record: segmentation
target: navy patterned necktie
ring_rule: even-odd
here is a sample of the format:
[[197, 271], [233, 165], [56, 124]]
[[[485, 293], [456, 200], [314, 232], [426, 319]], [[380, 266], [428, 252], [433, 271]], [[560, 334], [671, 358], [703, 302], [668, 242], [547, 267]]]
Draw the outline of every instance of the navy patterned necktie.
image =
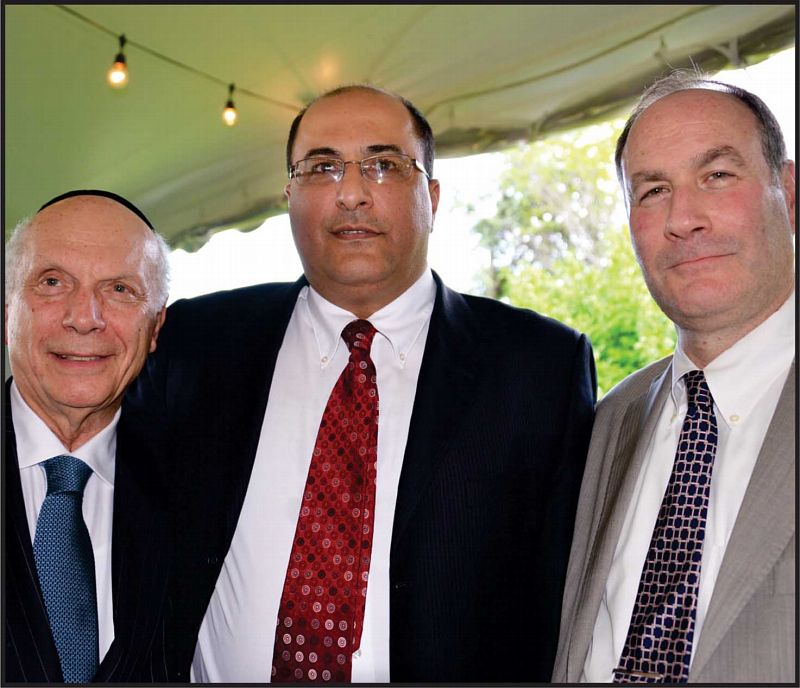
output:
[[53, 637], [59, 657], [65, 683], [85, 683], [91, 681], [98, 669], [98, 628], [94, 558], [89, 534], [82, 515], [83, 491], [92, 471], [88, 465], [73, 456], [61, 455], [44, 462], [48, 483], [48, 490], [39, 514], [33, 548], [37, 571]]
[[696, 616], [699, 580], [712, 470], [718, 439], [717, 426], [711, 394], [702, 371], [694, 370], [684, 376], [687, 391], [688, 407], [679, 439], [672, 472], [659, 512], [640, 580], [627, 637], [614, 678], [614, 683], [685, 683], [688, 679]]

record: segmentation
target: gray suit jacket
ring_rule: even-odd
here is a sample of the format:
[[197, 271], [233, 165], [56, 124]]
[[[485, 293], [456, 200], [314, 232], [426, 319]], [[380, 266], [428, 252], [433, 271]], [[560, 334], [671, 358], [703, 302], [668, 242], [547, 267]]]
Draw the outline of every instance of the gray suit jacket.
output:
[[[795, 545], [795, 434], [795, 367], [793, 363], [763, 444], [726, 550], [689, 675], [689, 682], [796, 682], [795, 655]], [[558, 650], [553, 677], [554, 682], [577, 682], [581, 676], [615, 548], [639, 470], [659, 412], [669, 392], [672, 358], [666, 358], [633, 374], [611, 391], [599, 404], [582, 485], [566, 582]]]

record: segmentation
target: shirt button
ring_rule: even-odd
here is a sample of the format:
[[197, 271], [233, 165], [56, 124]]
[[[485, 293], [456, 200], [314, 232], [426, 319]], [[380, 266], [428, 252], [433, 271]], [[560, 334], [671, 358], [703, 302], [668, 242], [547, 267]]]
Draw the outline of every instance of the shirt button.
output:
[[321, 359], [322, 364], [327, 363], [328, 359], [328, 357], [327, 356], [323, 356]]
[[735, 424], [739, 422], [741, 419], [739, 415], [737, 414], [732, 414], [729, 418], [730, 422]]
[[405, 361], [406, 357], [405, 353], [401, 353], [400, 352], [399, 357], [401, 361]]

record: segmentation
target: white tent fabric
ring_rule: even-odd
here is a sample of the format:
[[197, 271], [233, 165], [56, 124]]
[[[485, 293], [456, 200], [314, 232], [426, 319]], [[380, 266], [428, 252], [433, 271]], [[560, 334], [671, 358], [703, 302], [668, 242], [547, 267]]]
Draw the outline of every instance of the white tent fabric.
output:
[[[670, 68], [695, 63], [709, 70], [752, 63], [795, 41], [795, 7], [789, 5], [39, 5], [4, 5], [5, 132], [5, 236], [18, 220], [52, 197], [70, 188], [105, 188], [125, 195], [139, 205], [174, 246], [196, 247], [220, 227], [255, 228], [265, 217], [283, 209], [285, 138], [292, 118], [311, 97], [343, 83], [368, 82], [408, 97], [430, 118], [441, 156], [481, 152], [586, 122], [627, 106], [645, 85]], [[105, 84], [105, 74], [118, 49], [117, 35], [124, 33], [130, 78], [128, 88], [116, 92]], [[235, 82], [239, 123], [230, 129], [220, 121], [229, 82]]]

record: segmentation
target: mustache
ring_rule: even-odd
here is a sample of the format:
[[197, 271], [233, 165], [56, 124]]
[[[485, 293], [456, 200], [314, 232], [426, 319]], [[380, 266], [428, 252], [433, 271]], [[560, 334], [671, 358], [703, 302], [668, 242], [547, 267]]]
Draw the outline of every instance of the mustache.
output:
[[350, 212], [340, 212], [328, 219], [325, 223], [325, 229], [331, 231], [344, 225], [359, 226], [364, 227], [379, 233], [384, 233], [384, 223], [367, 213], [355, 211]]
[[706, 258], [733, 254], [739, 251], [739, 243], [735, 238], [729, 238], [709, 240], [705, 239], [691, 243], [682, 243], [674, 245], [659, 255], [657, 261], [657, 267], [661, 269], [668, 269], [684, 263]]

